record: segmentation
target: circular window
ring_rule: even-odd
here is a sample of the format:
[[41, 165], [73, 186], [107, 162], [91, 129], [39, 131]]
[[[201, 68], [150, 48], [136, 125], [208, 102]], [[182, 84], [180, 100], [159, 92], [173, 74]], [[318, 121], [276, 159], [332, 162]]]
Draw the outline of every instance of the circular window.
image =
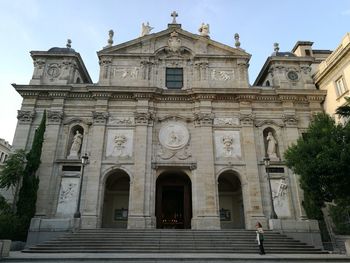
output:
[[294, 71], [289, 71], [287, 75], [290, 80], [294, 81], [298, 80], [298, 74]]

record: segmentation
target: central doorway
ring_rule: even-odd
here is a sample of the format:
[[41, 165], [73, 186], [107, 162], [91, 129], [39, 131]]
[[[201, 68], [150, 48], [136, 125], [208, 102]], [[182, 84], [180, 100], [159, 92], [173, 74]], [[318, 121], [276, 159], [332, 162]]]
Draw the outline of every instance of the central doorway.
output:
[[158, 178], [156, 184], [156, 208], [157, 228], [178, 229], [191, 229], [192, 209], [191, 184], [190, 180], [186, 174], [182, 172], [163, 172]]

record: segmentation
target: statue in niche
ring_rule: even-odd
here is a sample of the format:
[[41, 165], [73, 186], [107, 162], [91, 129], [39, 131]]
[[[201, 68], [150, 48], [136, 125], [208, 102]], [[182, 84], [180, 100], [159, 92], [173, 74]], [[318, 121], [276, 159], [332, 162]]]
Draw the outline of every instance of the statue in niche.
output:
[[127, 157], [126, 153], [125, 152], [125, 144], [127, 141], [127, 139], [125, 135], [116, 135], [114, 139], [115, 144], [112, 155], [114, 156], [123, 157]]
[[210, 32], [209, 29], [209, 24], [202, 23], [199, 29], [197, 30], [199, 31], [201, 36], [203, 36], [208, 37]]
[[277, 156], [277, 142], [272, 133], [273, 132], [268, 132], [268, 134], [266, 138], [267, 144], [267, 153], [268, 157], [272, 160], [279, 160], [279, 158]]
[[80, 130], [77, 130], [75, 135], [74, 135], [68, 158], [71, 159], [78, 159], [79, 157], [78, 155], [81, 147], [83, 136], [79, 131]]
[[145, 26], [144, 22], [143, 24], [142, 22], [141, 35], [141, 37], [149, 34], [153, 28], [153, 27], [150, 26], [148, 21]]
[[229, 157], [233, 156], [233, 137], [231, 136], [223, 136], [222, 140], [224, 151], [225, 157]]

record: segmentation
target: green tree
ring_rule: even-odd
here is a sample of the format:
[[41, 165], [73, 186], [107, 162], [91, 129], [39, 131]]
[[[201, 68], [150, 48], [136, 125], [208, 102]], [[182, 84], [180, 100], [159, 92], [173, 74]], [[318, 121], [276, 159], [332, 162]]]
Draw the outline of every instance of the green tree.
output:
[[334, 200], [343, 200], [349, 198], [350, 180], [350, 127], [338, 124], [327, 114], [321, 113], [316, 115], [314, 119], [311, 123], [305, 136], [298, 139], [297, 143], [288, 148], [285, 154], [286, 163], [288, 167], [292, 169], [296, 174], [300, 175], [300, 181], [302, 189], [306, 192], [307, 196], [312, 199], [312, 203], [319, 205], [324, 203], [325, 201], [330, 202]]
[[15, 209], [15, 205], [17, 201], [18, 191], [21, 180], [23, 176], [25, 165], [26, 159], [26, 155], [25, 151], [21, 149], [22, 150], [16, 150], [15, 153], [11, 154], [6, 161], [3, 169], [0, 174], [0, 188], [4, 188], [7, 189], [11, 188], [14, 194], [13, 199], [12, 210], [14, 213]]
[[36, 172], [39, 167], [40, 163], [42, 149], [42, 145], [44, 140], [44, 136], [46, 125], [46, 112], [44, 112], [41, 122], [38, 128], [36, 129], [31, 150], [29, 152], [26, 157], [27, 159], [27, 164], [24, 171], [23, 179], [21, 188], [19, 194], [17, 205], [17, 214], [23, 221], [27, 229], [29, 228], [30, 220], [35, 214], [36, 203], [37, 197], [37, 192], [39, 185], [39, 179], [36, 175]]
[[336, 109], [336, 114], [337, 114], [343, 117], [349, 117], [350, 115], [350, 97], [345, 97], [346, 103], [346, 105], [341, 106]]

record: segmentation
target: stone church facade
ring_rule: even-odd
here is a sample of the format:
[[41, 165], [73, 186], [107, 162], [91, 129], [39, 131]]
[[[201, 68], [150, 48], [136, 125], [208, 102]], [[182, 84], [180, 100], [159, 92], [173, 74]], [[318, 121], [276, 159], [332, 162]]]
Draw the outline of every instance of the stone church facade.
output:
[[[253, 229], [257, 220], [273, 229], [278, 227], [312, 231], [318, 229], [313, 221], [307, 221], [301, 205], [303, 195], [298, 183], [298, 177], [284, 165], [283, 154], [288, 146], [295, 142], [307, 128], [313, 114], [320, 111], [325, 92], [316, 89], [310, 73], [312, 61], [311, 57], [297, 57], [276, 51], [266, 62], [253, 87], [248, 83], [248, 65], [251, 55], [242, 49], [236, 35], [236, 47], [231, 47], [211, 40], [204, 28], [200, 35], [190, 33], [182, 29], [181, 25], [173, 21], [164, 31], [143, 36], [125, 43], [114, 45], [111, 31], [109, 45], [98, 52], [100, 74], [98, 84], [92, 82], [79, 54], [70, 47], [30, 52], [34, 62], [34, 73], [29, 85], [13, 85], [23, 98], [22, 108], [18, 112], [18, 122], [14, 142], [15, 149], [30, 147], [34, 132], [46, 109], [47, 123], [41, 165], [37, 173], [40, 179], [36, 215], [32, 222], [32, 229], [48, 228], [54, 224], [56, 229], [72, 228], [77, 221], [73, 216], [76, 211], [82, 172], [81, 157], [86, 154], [89, 159], [83, 170], [80, 205], [81, 218], [79, 222], [81, 228], [156, 228], [223, 229], [231, 228]], [[266, 156], [270, 158], [269, 174], [273, 201], [278, 219], [270, 220], [271, 202], [268, 178], [263, 160]]]

